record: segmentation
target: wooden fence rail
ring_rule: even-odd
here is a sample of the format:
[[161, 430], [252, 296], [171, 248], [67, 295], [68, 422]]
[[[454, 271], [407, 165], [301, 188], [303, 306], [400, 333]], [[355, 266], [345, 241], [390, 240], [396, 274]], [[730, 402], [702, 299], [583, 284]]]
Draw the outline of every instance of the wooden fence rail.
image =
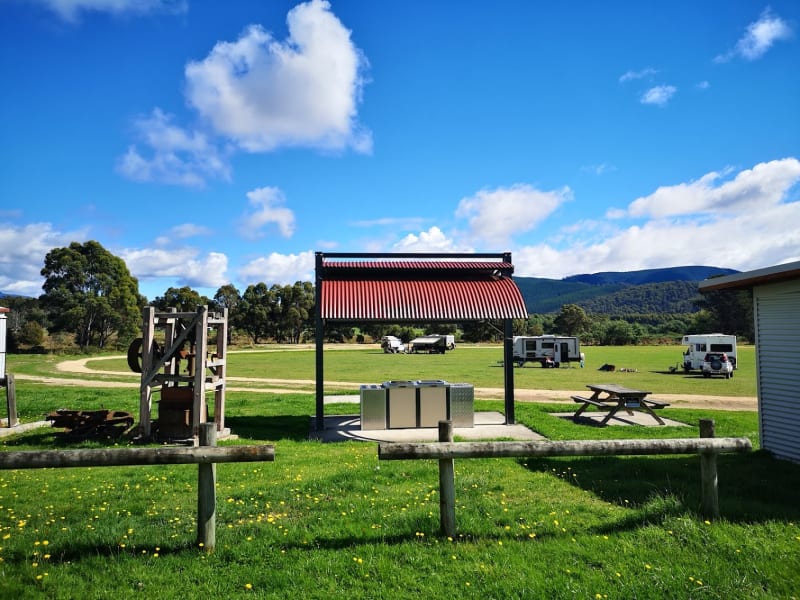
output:
[[216, 463], [249, 462], [274, 462], [275, 450], [273, 445], [216, 447], [216, 423], [201, 423], [199, 433], [200, 447], [119, 448], [107, 449], [87, 449], [44, 451], [18, 451], [0, 452], [0, 469], [19, 469], [161, 465], [174, 464], [198, 464], [198, 502], [197, 541], [207, 552], [215, 548], [216, 480]]
[[274, 461], [274, 446], [262, 445], [260, 446], [186, 447], [130, 448], [34, 451], [18, 451], [0, 452], [0, 469], [21, 469], [122, 466], [182, 464], [203, 464], [241, 462], [255, 462]]
[[714, 438], [714, 420], [705, 419], [700, 422], [700, 439], [686, 439], [545, 441], [523, 442], [453, 442], [451, 421], [439, 422], [439, 443], [380, 443], [378, 447], [378, 460], [439, 459], [441, 533], [452, 537], [456, 534], [455, 517], [455, 489], [453, 459], [460, 458], [545, 457], [568, 456], [601, 456], [667, 454], [699, 454], [701, 458], [701, 509], [705, 517], [716, 519], [719, 515], [716, 456], [721, 453], [739, 453], [752, 451], [752, 444], [748, 438]]
[[745, 452], [753, 449], [750, 440], [746, 438], [731, 438], [697, 439], [684, 439], [634, 440], [589, 440], [567, 441], [499, 442], [383, 443], [379, 444], [379, 460], [432, 459], [482, 458], [527, 457], [587, 456], [671, 454], [698, 454], [705, 451], [716, 452]]

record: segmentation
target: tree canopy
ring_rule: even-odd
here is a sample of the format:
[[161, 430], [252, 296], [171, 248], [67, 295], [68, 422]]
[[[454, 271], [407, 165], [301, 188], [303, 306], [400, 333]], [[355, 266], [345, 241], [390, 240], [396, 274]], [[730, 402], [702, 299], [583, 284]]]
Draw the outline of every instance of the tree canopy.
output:
[[210, 302], [208, 298], [199, 294], [199, 293], [188, 286], [184, 286], [180, 288], [171, 287], [166, 290], [163, 296], [156, 297], [151, 303], [154, 308], [159, 311], [166, 311], [174, 307], [178, 312], [195, 312], [199, 306], [207, 306]]
[[74, 332], [78, 346], [82, 349], [92, 346], [104, 348], [113, 335], [123, 345], [135, 336], [138, 329], [143, 298], [139, 295], [137, 279], [131, 276], [123, 260], [109, 252], [96, 241], [87, 241], [84, 245], [74, 241], [67, 247], [53, 249], [46, 256], [41, 274], [45, 279], [43, 286], [44, 293], [40, 298], [41, 305], [47, 313], [52, 331]]

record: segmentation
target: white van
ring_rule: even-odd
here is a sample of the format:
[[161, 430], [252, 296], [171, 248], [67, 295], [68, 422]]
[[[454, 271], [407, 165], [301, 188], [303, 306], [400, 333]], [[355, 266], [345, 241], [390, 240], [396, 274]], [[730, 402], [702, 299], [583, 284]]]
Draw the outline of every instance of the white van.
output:
[[722, 353], [726, 354], [734, 369], [737, 369], [737, 355], [736, 336], [718, 333], [711, 334], [698, 334], [684, 335], [681, 343], [687, 347], [683, 354], [683, 366], [685, 373], [694, 370], [702, 370], [703, 361], [707, 353]]

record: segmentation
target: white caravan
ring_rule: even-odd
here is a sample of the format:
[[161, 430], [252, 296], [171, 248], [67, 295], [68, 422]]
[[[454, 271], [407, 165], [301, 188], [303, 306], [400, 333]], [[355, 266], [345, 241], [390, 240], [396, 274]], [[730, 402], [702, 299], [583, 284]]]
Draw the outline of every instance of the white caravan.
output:
[[540, 335], [542, 336], [513, 336], [513, 360], [516, 365], [521, 367], [526, 362], [538, 362], [544, 367], [558, 367], [563, 363], [582, 360], [584, 356], [580, 350], [579, 339], [573, 336]]
[[682, 339], [682, 344], [687, 347], [683, 354], [683, 366], [685, 373], [694, 370], [701, 370], [704, 359], [707, 353], [725, 353], [729, 359], [734, 369], [737, 369], [737, 353], [736, 336], [717, 333], [711, 334], [698, 334], [684, 335]]

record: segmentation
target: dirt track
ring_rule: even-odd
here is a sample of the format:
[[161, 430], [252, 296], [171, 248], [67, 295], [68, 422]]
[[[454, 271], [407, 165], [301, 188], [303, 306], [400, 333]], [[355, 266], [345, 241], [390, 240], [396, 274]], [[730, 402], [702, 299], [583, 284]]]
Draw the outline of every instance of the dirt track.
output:
[[[97, 358], [81, 358], [83, 359], [63, 361], [57, 364], [57, 370], [66, 373], [93, 375], [121, 375], [132, 377], [130, 382], [113, 381], [91, 378], [84, 379], [17, 375], [17, 379], [35, 380], [52, 385], [71, 385], [91, 387], [137, 388], [139, 384], [136, 376], [130, 372], [113, 372], [93, 370], [86, 365], [89, 360], [102, 360]], [[742, 410], [753, 411], [757, 410], [757, 397], [735, 397], [667, 394], [657, 394], [651, 398], [669, 403], [673, 406], [685, 408], [704, 408], [722, 410]], [[257, 378], [229, 377], [227, 389], [231, 391], [245, 391], [253, 393], [296, 393], [301, 390], [306, 392], [316, 384], [313, 380], [296, 380]], [[584, 393], [583, 391], [541, 390], [522, 389], [516, 388], [515, 399], [521, 402], [538, 402], [569, 401], [571, 395]], [[476, 397], [484, 399], [501, 399], [505, 396], [503, 388], [475, 388]], [[357, 390], [360, 384], [356, 382], [343, 382], [325, 381], [326, 389]]]

